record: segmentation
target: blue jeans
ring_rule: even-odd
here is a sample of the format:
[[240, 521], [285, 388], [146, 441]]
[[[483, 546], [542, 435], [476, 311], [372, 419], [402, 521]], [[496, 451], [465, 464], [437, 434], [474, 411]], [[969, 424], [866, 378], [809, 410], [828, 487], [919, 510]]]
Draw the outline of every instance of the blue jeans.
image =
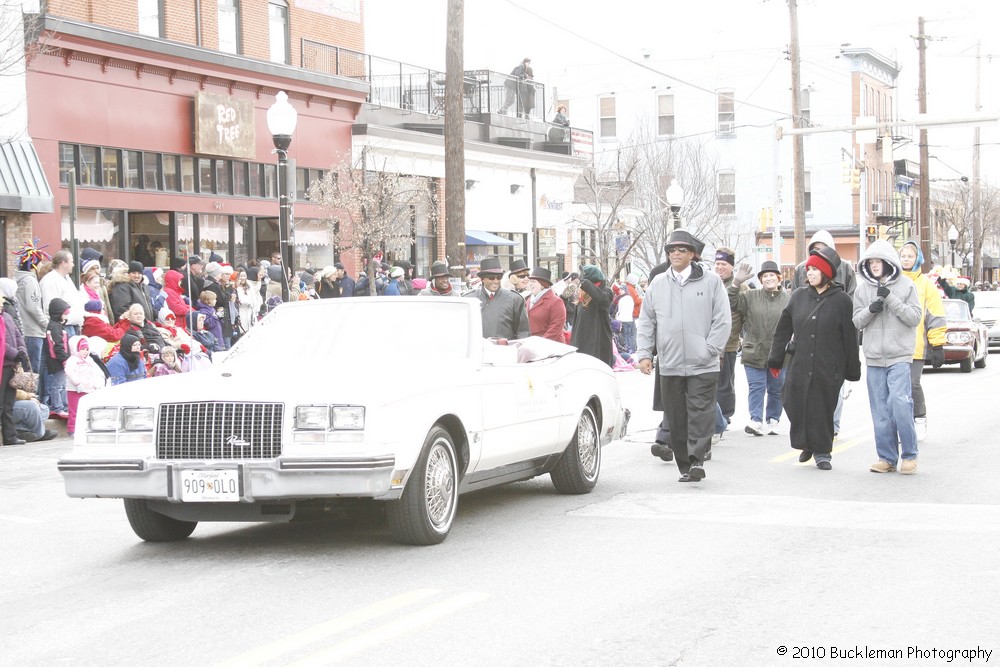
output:
[[911, 396], [910, 365], [907, 361], [884, 367], [867, 366], [867, 384], [871, 411], [873, 419], [876, 449], [879, 459], [894, 466], [898, 463], [900, 446], [902, 449], [902, 458], [908, 460], [917, 458], [917, 443], [913, 417], [913, 405]]
[[714, 434], [718, 435], [726, 431], [728, 424], [721, 407], [717, 402], [715, 405], [715, 419]]
[[766, 393], [766, 420], [780, 421], [782, 411], [781, 392], [785, 376], [784, 368], [777, 379], [773, 377], [768, 369], [760, 369], [749, 366], [744, 366], [749, 386], [749, 410], [751, 421], [763, 422], [765, 399]]
[[65, 386], [65, 371], [60, 371], [56, 373], [50, 373], [47, 375], [46, 390], [47, 395], [44, 401], [50, 408], [51, 412], [68, 412], [68, 404]]
[[621, 321], [622, 329], [622, 335], [624, 340], [626, 351], [630, 354], [634, 353], [637, 348], [637, 329], [634, 321]]
[[34, 372], [38, 373], [38, 383], [36, 392], [39, 397], [44, 397], [45, 385], [44, 381], [47, 375], [46, 365], [43, 359], [43, 351], [45, 344], [45, 338], [37, 337], [26, 337], [24, 339], [31, 367]]

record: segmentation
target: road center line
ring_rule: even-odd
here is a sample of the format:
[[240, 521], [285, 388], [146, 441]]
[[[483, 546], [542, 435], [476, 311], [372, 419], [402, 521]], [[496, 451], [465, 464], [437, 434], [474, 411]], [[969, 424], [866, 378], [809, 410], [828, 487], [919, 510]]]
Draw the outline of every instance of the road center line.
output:
[[489, 598], [489, 594], [478, 592], [464, 592], [432, 605], [418, 609], [396, 620], [384, 624], [371, 630], [338, 643], [328, 648], [312, 654], [292, 663], [286, 667], [309, 667], [327, 665], [351, 656], [373, 646], [379, 645], [396, 637], [432, 623], [463, 608]]
[[[859, 444], [868, 440], [868, 436], [860, 436], [851, 439], [843, 440], [838, 437], [838, 442], [831, 451], [831, 453], [838, 453], [856, 446]], [[777, 456], [768, 461], [771, 463], [779, 463], [795, 459], [799, 456], [801, 450], [793, 450]]]
[[316, 625], [263, 646], [256, 648], [217, 664], [216, 667], [243, 667], [264, 664], [273, 659], [301, 648], [309, 644], [339, 633], [440, 593], [439, 589], [417, 589], [378, 602], [323, 623]]

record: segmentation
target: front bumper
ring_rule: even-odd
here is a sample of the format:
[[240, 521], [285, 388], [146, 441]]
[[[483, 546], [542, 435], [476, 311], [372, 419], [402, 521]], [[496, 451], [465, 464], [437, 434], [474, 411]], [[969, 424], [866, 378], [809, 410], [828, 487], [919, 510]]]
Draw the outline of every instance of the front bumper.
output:
[[392, 499], [401, 494], [401, 484], [394, 489], [392, 483], [395, 461], [394, 455], [370, 457], [340, 458], [282, 458], [264, 461], [165, 461], [153, 459], [96, 459], [68, 457], [58, 461], [58, 469], [64, 479], [67, 494], [71, 497], [138, 498], [181, 503], [181, 470], [239, 470], [241, 503], [264, 501], [346, 497]]
[[970, 358], [974, 356], [974, 350], [972, 346], [958, 345], [945, 345], [944, 348], [945, 363], [957, 363]]

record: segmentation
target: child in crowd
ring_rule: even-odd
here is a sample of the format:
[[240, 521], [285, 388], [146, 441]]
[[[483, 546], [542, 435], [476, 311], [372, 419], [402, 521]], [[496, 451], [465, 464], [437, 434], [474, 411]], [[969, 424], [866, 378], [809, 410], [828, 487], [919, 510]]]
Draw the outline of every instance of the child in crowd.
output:
[[69, 408], [68, 412], [67, 431], [71, 436], [74, 432], [77, 408], [81, 396], [95, 391], [105, 386], [106, 379], [104, 373], [91, 356], [89, 341], [85, 336], [74, 336], [69, 339], [69, 356], [65, 363], [66, 388]]
[[69, 357], [68, 346], [68, 336], [65, 329], [66, 320], [71, 306], [61, 298], [53, 298], [49, 305], [49, 321], [46, 334], [46, 369], [48, 373], [45, 386], [47, 395], [45, 402], [50, 406], [51, 416], [68, 421], [69, 417], [66, 391], [66, 378], [64, 366], [66, 361]]
[[204, 329], [211, 333], [215, 339], [216, 343], [214, 347], [208, 346], [211, 351], [221, 351], [225, 350], [224, 341], [221, 324], [216, 311], [217, 296], [213, 292], [206, 290], [200, 293], [197, 303], [197, 312], [204, 315]]
[[188, 315], [188, 321], [189, 331], [197, 342], [201, 344], [208, 352], [210, 357], [213, 351], [220, 351], [218, 340], [212, 333], [205, 328], [206, 317], [205, 313], [197, 311], [191, 311]]
[[116, 385], [148, 378], [146, 366], [144, 362], [140, 338], [133, 332], [128, 332], [122, 338], [118, 353], [112, 356], [106, 365], [112, 385]]
[[153, 376], [155, 377], [174, 374], [182, 372], [176, 351], [173, 347], [165, 346], [160, 351], [159, 358], [153, 363]]

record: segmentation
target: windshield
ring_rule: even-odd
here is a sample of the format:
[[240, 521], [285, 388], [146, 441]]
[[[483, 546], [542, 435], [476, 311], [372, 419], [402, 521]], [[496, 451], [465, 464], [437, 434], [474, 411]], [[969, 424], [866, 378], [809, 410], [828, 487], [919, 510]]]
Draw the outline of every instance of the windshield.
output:
[[249, 360], [280, 359], [282, 364], [302, 362], [302, 370], [319, 361], [344, 366], [366, 366], [373, 371], [391, 375], [400, 364], [411, 365], [415, 362], [446, 363], [467, 359], [470, 354], [469, 308], [466, 301], [408, 297], [392, 298], [364, 298], [332, 299], [282, 305], [264, 318], [236, 343], [222, 364], [227, 365]]
[[946, 312], [946, 318], [949, 320], [966, 321], [971, 320], [967, 303], [959, 300], [944, 300], [944, 304]]

